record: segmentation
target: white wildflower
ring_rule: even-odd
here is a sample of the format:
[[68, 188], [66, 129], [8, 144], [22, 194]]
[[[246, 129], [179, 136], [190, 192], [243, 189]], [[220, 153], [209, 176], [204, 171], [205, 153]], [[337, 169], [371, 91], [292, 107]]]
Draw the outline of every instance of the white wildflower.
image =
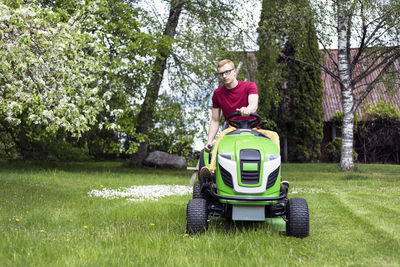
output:
[[142, 201], [149, 200], [156, 201], [163, 197], [176, 195], [180, 196], [184, 195], [188, 195], [192, 193], [192, 187], [188, 186], [178, 185], [144, 185], [140, 186], [133, 186], [128, 188], [110, 189], [104, 188], [100, 190], [92, 190], [88, 193], [90, 197], [102, 197], [108, 199], [115, 199], [124, 198], [130, 201]]

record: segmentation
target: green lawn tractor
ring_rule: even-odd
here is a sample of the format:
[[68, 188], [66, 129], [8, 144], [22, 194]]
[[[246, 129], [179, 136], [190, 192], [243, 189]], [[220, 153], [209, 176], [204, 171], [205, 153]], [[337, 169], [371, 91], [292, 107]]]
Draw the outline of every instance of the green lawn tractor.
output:
[[[253, 120], [232, 120], [241, 113], [235, 113], [228, 116], [227, 123], [237, 129], [226, 134], [220, 141], [217, 148], [216, 168], [215, 173], [205, 178], [200, 176], [193, 188], [193, 199], [189, 200], [187, 207], [187, 230], [189, 234], [201, 233], [207, 230], [210, 218], [217, 216], [224, 217], [234, 221], [263, 221], [277, 219], [281, 221], [286, 229], [286, 235], [303, 238], [309, 236], [309, 212], [306, 200], [301, 198], [294, 198], [288, 199], [288, 183], [281, 183], [281, 160], [279, 147], [267, 137], [254, 129], [252, 129], [263, 124], [259, 115], [252, 113]], [[205, 166], [209, 168], [211, 163], [211, 154], [203, 150], [200, 155], [199, 170]]]

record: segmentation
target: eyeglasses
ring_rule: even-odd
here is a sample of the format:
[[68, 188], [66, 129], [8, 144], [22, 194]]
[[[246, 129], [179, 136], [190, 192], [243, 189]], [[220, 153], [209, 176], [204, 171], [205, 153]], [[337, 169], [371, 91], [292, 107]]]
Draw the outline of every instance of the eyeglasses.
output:
[[233, 70], [234, 69], [231, 69], [226, 71], [218, 73], [217, 73], [220, 77], [224, 77], [225, 75], [229, 76]]

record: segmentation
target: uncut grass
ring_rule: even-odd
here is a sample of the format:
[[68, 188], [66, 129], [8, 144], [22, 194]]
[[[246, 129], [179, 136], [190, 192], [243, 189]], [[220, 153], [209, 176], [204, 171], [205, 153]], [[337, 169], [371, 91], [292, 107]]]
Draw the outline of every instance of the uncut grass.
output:
[[400, 238], [399, 225], [400, 167], [388, 165], [360, 165], [353, 173], [339, 172], [336, 164], [283, 164], [283, 176], [291, 182], [292, 197], [306, 197], [310, 210], [310, 237], [303, 239], [289, 238], [263, 223], [242, 223], [234, 224], [220, 219], [211, 221], [209, 231], [202, 235], [184, 237], [185, 227], [186, 206], [189, 196], [163, 198], [158, 201], [130, 202], [124, 199], [110, 200], [89, 197], [87, 193], [93, 189], [100, 189], [100, 185], [112, 189], [147, 184], [188, 184], [191, 173], [186, 171], [144, 170], [133, 170], [122, 167], [120, 163], [92, 163], [84, 164], [62, 163], [40, 164], [2, 163], [0, 167], [1, 221], [0, 262], [6, 265], [87, 265], [91, 266], [124, 265], [152, 266], [157, 265], [212, 266], [301, 265], [313, 266], [326, 265], [399, 265]]

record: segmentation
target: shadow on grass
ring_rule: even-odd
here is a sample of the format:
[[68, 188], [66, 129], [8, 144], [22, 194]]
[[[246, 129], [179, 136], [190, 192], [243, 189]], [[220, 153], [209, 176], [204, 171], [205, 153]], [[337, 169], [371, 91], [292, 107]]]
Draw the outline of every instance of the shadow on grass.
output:
[[256, 231], [261, 230], [268, 229], [268, 232], [286, 235], [284, 231], [278, 227], [270, 224], [266, 222], [248, 221], [235, 221], [225, 218], [213, 218], [209, 223], [209, 230], [212, 229], [216, 232], [233, 233], [231, 234], [238, 233], [245, 233], [251, 231]]

